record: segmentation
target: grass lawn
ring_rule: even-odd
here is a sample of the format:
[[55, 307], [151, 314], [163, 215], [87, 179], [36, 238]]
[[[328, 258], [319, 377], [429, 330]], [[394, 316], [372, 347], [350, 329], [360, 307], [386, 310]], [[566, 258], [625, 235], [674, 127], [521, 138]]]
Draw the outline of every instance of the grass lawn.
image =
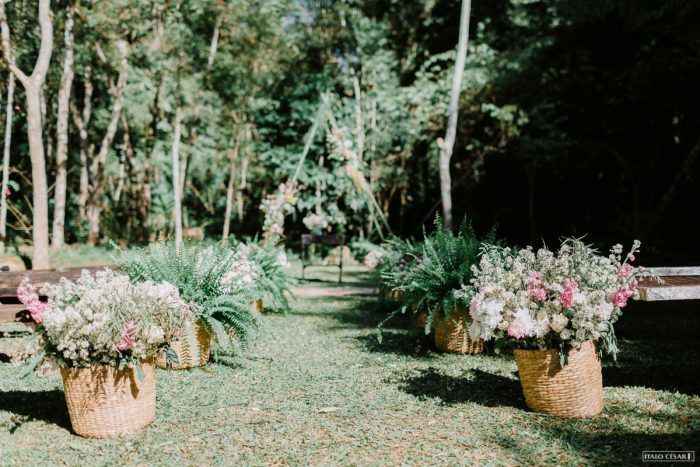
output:
[[[512, 358], [505, 356], [463, 356], [438, 354], [431, 350], [431, 344], [400, 320], [387, 328], [382, 345], [377, 342], [375, 327], [386, 313], [376, 297], [354, 293], [367, 290], [311, 281], [290, 316], [265, 315], [259, 337], [237, 367], [212, 365], [205, 370], [178, 372], [158, 371], [157, 420], [143, 434], [118, 440], [89, 440], [72, 435], [59, 378], [19, 377], [21, 368], [0, 364], [0, 465], [209, 465], [316, 464], [369, 465], [392, 464], [439, 465], [524, 465], [640, 464], [642, 450], [700, 449], [700, 361], [697, 305], [680, 303], [661, 306], [634, 305], [620, 324], [622, 354], [619, 366], [604, 368], [605, 408], [603, 414], [591, 420], [570, 421], [531, 413], [525, 408]], [[316, 272], [315, 279], [335, 280], [334, 269]], [[361, 286], [361, 269], [353, 269], [348, 280]], [[328, 286], [331, 296], [318, 295]]]

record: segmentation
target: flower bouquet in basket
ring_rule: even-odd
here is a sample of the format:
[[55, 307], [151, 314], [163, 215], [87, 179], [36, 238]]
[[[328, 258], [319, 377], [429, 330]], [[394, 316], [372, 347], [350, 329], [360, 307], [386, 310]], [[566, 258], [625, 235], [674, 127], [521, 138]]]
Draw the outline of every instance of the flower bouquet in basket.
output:
[[117, 259], [121, 268], [134, 282], [165, 281], [173, 284], [189, 307], [190, 311], [183, 323], [179, 338], [172, 342], [171, 354], [161, 352], [156, 362], [159, 367], [174, 369], [186, 369], [207, 365], [212, 352], [221, 360], [235, 354], [258, 322], [249, 307], [254, 298], [253, 288], [259, 271], [255, 264], [232, 250], [215, 246], [204, 247], [196, 245], [184, 246], [178, 252], [171, 243], [153, 245], [146, 248], [125, 253]]
[[[189, 310], [175, 287], [167, 283], [146, 282], [134, 284], [124, 275], [106, 269], [93, 275], [85, 270], [77, 281], [62, 279], [58, 284], [45, 286], [38, 292], [25, 278], [18, 290], [18, 296], [28, 309], [37, 326], [41, 351], [36, 360], [36, 364], [45, 359], [51, 359], [60, 367], [72, 428], [81, 436], [103, 438], [136, 432], [152, 422], [155, 416], [155, 380], [153, 360], [159, 350], [165, 347], [175, 336]], [[40, 294], [49, 298], [45, 304], [39, 300]]]
[[645, 275], [643, 268], [632, 266], [641, 243], [635, 241], [630, 252], [623, 257], [623, 248], [620, 244], [613, 247], [609, 256], [602, 256], [580, 240], [570, 239], [563, 242], [557, 253], [544, 248], [534, 251], [528, 248], [519, 251], [491, 246], [485, 247], [479, 265], [474, 267], [474, 276], [471, 282], [473, 295], [470, 304], [470, 334], [473, 338], [494, 339], [498, 348], [506, 347], [513, 349], [526, 402], [532, 410], [568, 417], [589, 417], [598, 414], [603, 407], [600, 355], [609, 354], [616, 358], [617, 345], [613, 326], [630, 298], [636, 294], [639, 276]]

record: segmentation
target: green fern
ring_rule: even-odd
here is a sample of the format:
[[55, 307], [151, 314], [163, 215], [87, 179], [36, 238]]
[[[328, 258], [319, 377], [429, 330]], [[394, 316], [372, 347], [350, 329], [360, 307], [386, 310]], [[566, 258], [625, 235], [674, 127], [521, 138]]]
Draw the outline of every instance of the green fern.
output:
[[279, 252], [277, 249], [264, 247], [254, 244], [249, 244], [249, 258], [260, 267], [261, 273], [257, 281], [256, 287], [259, 295], [257, 298], [262, 299], [265, 303], [266, 310], [285, 313], [290, 309], [288, 297], [292, 295], [290, 290], [291, 284], [291, 280], [278, 259]]
[[[401, 253], [410, 256], [396, 263], [395, 269], [386, 269], [382, 274], [385, 283], [392, 289], [402, 291], [402, 300], [406, 307], [416, 313], [424, 311], [428, 313], [428, 323], [432, 323], [436, 313], [449, 314], [455, 307], [457, 301], [454, 292], [469, 284], [472, 274], [471, 268], [478, 260], [482, 243], [469, 223], [464, 222], [457, 234], [444, 230], [441, 221], [437, 218], [434, 232], [429, 235], [424, 233], [424, 243], [419, 247], [397, 244]], [[483, 241], [493, 242], [495, 237], [492, 231]]]
[[[172, 243], [165, 243], [124, 253], [118, 260], [120, 267], [133, 281], [165, 281], [171, 283], [177, 287], [183, 300], [191, 304], [196, 318], [201, 320], [214, 339], [215, 354], [234, 354], [246, 342], [257, 327], [257, 319], [250, 311], [250, 304], [257, 298], [253, 291], [242, 287], [235, 291], [225, 290], [221, 283], [222, 277], [230, 270], [234, 256], [230, 250], [215, 246], [204, 247], [195, 245], [183, 247], [178, 254]], [[235, 335], [236, 339], [230, 339], [230, 335]]]

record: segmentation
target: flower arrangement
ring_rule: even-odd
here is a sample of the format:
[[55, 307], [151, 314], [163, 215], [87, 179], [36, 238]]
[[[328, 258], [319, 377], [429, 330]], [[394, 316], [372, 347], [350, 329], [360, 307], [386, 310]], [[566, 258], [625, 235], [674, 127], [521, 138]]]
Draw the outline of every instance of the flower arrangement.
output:
[[383, 250], [375, 249], [365, 255], [363, 259], [363, 265], [372, 270], [376, 269], [381, 262], [383, 258], [386, 254]]
[[174, 337], [189, 312], [189, 307], [184, 303], [175, 287], [167, 283], [157, 283], [149, 281], [137, 284], [131, 282], [127, 276], [107, 269], [93, 274], [85, 270], [75, 282], [64, 278], [57, 284], [44, 286], [40, 293], [48, 297], [48, 303], [39, 302], [39, 292], [25, 279], [18, 288], [18, 297], [27, 308], [36, 323], [44, 356], [53, 359], [63, 368], [79, 368], [99, 364], [122, 368], [151, 358]]
[[463, 288], [460, 295], [470, 299], [470, 334], [472, 338], [495, 339], [498, 345], [522, 349], [559, 349], [563, 364], [570, 349], [579, 349], [587, 341], [599, 342], [598, 351], [616, 356], [617, 348], [613, 326], [630, 298], [636, 293], [639, 277], [646, 274], [643, 268], [633, 265], [641, 243], [635, 240], [631, 250], [623, 257], [623, 245], [615, 245], [608, 256], [603, 256], [577, 238], [564, 241], [556, 254], [545, 248], [534, 251], [529, 248], [517, 251], [495, 246], [485, 246], [479, 264], [473, 268], [474, 276], [470, 285]]
[[252, 291], [256, 299], [264, 301], [266, 310], [284, 312], [288, 311], [290, 306], [288, 298], [291, 294], [290, 288], [291, 282], [286, 269], [290, 265], [285, 251], [271, 246], [263, 246], [253, 243], [239, 245], [236, 251], [236, 256], [244, 258], [254, 265], [256, 272], [254, 285]]
[[141, 250], [135, 250], [124, 254], [117, 259], [122, 269], [136, 282], [153, 281], [166, 281], [174, 285], [191, 310], [191, 320], [201, 324], [215, 338], [215, 356], [224, 358], [237, 352], [241, 343], [245, 342], [257, 324], [256, 318], [250, 313], [250, 304], [255, 298], [254, 285], [260, 271], [253, 262], [232, 250], [216, 246], [189, 245], [176, 252], [173, 244], [157, 244]]
[[297, 187], [294, 181], [289, 182], [280, 184], [276, 192], [265, 197], [262, 202], [260, 208], [265, 214], [263, 229], [263, 235], [265, 240], [268, 244], [275, 245], [284, 237], [284, 228], [285, 216], [294, 212], [296, 201], [297, 203]]
[[328, 218], [323, 214], [311, 213], [304, 217], [303, 222], [306, 227], [313, 233], [316, 235], [320, 235], [323, 231], [327, 230], [330, 224]]

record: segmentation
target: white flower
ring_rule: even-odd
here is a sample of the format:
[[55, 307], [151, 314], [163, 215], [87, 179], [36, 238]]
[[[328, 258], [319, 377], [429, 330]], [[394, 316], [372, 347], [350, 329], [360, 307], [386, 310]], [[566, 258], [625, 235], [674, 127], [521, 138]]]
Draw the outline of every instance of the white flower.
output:
[[560, 313], [553, 316], [550, 324], [553, 331], [557, 333], [561, 333], [567, 325], [569, 321], [567, 317]]
[[614, 305], [607, 302], [603, 302], [597, 306], [596, 311], [598, 318], [604, 321], [609, 320], [614, 310]]

